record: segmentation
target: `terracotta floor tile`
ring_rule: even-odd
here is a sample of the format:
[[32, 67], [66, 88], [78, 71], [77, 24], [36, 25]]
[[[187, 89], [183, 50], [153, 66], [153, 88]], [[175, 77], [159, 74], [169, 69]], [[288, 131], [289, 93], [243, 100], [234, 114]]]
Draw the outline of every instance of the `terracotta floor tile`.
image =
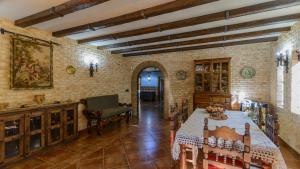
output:
[[104, 169], [103, 163], [103, 159], [101, 158], [99, 159], [83, 160], [81, 160], [79, 164], [79, 168], [77, 169]]
[[157, 169], [153, 163], [151, 162], [140, 162], [136, 163], [132, 165], [131, 164], [131, 169]]
[[125, 154], [115, 153], [113, 154], [105, 155], [104, 160], [104, 168], [107, 169], [112, 169], [114, 168], [127, 166], [129, 165], [126, 158]]
[[41, 166], [45, 163], [43, 161], [33, 158], [28, 158], [30, 159], [21, 160], [21, 161], [14, 164], [10, 166], [7, 166], [7, 168], [14, 169], [31, 169], [35, 168], [39, 166]]

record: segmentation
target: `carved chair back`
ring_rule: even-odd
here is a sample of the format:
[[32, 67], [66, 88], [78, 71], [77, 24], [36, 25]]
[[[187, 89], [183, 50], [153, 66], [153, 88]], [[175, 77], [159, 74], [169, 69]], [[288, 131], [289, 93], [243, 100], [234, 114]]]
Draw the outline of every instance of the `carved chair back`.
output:
[[279, 123], [278, 116], [276, 108], [272, 106], [273, 107], [270, 107], [266, 114], [265, 121], [266, 126], [265, 127], [265, 132], [268, 137], [273, 141], [275, 145], [279, 146], [279, 127], [280, 129]]
[[181, 118], [183, 124], [188, 118], [189, 104], [188, 99], [183, 99], [182, 104], [182, 111]]
[[179, 117], [180, 116], [177, 103], [174, 103], [176, 104], [170, 106], [170, 111], [169, 115], [170, 123], [170, 142], [171, 148], [173, 144], [175, 139], [176, 132], [180, 126], [179, 121], [180, 120]]
[[214, 130], [208, 130], [208, 119], [206, 118], [204, 122], [205, 124], [204, 129], [204, 133], [203, 156], [204, 154], [203, 163], [203, 168], [208, 169], [209, 164], [211, 166], [223, 168], [240, 168], [249, 169], [250, 167], [251, 156], [250, 153], [250, 126], [247, 122], [245, 125], [245, 134], [243, 135], [236, 133], [235, 129], [224, 126], [218, 127]]

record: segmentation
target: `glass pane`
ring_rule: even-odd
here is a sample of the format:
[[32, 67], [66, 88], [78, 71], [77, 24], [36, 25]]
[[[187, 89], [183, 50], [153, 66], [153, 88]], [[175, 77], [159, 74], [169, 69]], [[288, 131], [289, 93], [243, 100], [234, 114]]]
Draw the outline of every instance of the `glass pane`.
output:
[[229, 81], [228, 74], [224, 73], [222, 74], [221, 83], [221, 92], [224, 93], [228, 93], [229, 91]]
[[74, 124], [72, 123], [70, 124], [68, 124], [67, 127], [67, 135], [70, 136], [74, 134]]
[[41, 116], [37, 116], [35, 117], [31, 117], [30, 120], [30, 131], [40, 130], [41, 128], [41, 122], [42, 124], [41, 120]]
[[197, 64], [195, 67], [195, 71], [198, 72], [204, 71], [203, 70], [203, 65], [201, 64]]
[[30, 148], [31, 150], [34, 149], [41, 147], [41, 133], [37, 134], [30, 136]]
[[227, 71], [228, 73], [229, 67], [228, 63], [222, 63], [222, 71], [226, 73]]
[[71, 121], [74, 120], [74, 110], [68, 110], [67, 113], [67, 121]]
[[51, 125], [55, 125], [60, 124], [60, 112], [54, 112], [56, 113], [51, 113]]
[[19, 144], [19, 140], [13, 140], [15, 141], [6, 142], [5, 145], [5, 158], [8, 158], [13, 157], [19, 154], [20, 150]]
[[204, 81], [203, 79], [204, 87], [204, 91], [206, 92], [210, 92], [210, 82], [211, 78], [210, 74], [206, 73], [204, 75]]
[[12, 136], [17, 135], [19, 134], [20, 126], [20, 120], [12, 120], [10, 121], [6, 121], [5, 124], [5, 137], [9, 137]]
[[215, 92], [220, 92], [220, 74], [216, 73], [214, 73], [212, 77], [212, 92], [217, 93]]
[[195, 71], [198, 72], [209, 72], [210, 70], [210, 63], [205, 63], [201, 64], [197, 64], [195, 68]]
[[195, 88], [196, 92], [202, 92], [203, 90], [203, 86], [202, 88], [203, 83], [203, 79], [202, 76], [203, 78], [202, 74], [196, 74], [195, 81]]
[[220, 70], [220, 63], [213, 63], [213, 72], [219, 72]]
[[203, 65], [203, 71], [205, 72], [209, 72], [210, 70], [210, 63], [206, 63], [204, 64]]
[[54, 142], [60, 140], [60, 128], [54, 128], [56, 129], [52, 129], [51, 132], [51, 138], [52, 142]]

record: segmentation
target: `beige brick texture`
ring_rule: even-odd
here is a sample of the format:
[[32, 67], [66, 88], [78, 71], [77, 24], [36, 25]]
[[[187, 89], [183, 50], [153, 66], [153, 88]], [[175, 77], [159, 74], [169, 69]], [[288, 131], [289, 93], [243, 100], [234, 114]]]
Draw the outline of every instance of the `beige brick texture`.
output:
[[[54, 47], [54, 88], [45, 90], [22, 90], [18, 91], [9, 89], [10, 67], [10, 61], [11, 47], [9, 35], [0, 36], [0, 102], [9, 102], [11, 106], [18, 106], [22, 104], [32, 103], [34, 94], [46, 94], [46, 102], [52, 102], [57, 100], [64, 101], [70, 99], [76, 101], [84, 97], [119, 93], [121, 102], [131, 102], [131, 93], [124, 90], [131, 89], [131, 82], [132, 74], [137, 66], [146, 61], [155, 61], [160, 63], [165, 69], [168, 76], [169, 85], [167, 86], [169, 93], [168, 95], [170, 103], [180, 102], [182, 98], [189, 98], [190, 102], [190, 110], [192, 110], [192, 100], [194, 88], [193, 60], [213, 58], [231, 57], [231, 94], [240, 93], [244, 97], [258, 97], [268, 101], [270, 100], [271, 69], [274, 61], [273, 56], [274, 45], [271, 43], [266, 43], [243, 45], [229, 47], [180, 52], [133, 57], [124, 58], [119, 55], [111, 55], [110, 52], [98, 50], [94, 47], [79, 45], [74, 41], [64, 38], [53, 38], [49, 32], [47, 32], [31, 28], [25, 29], [14, 26], [12, 22], [4, 19], [0, 19], [0, 27], [16, 32], [56, 42], [62, 45]], [[83, 61], [86, 56], [95, 57], [99, 62], [99, 70], [93, 78], [89, 77], [88, 65]], [[242, 78], [239, 73], [244, 66], [252, 66], [257, 72], [255, 78], [246, 80]], [[187, 80], [181, 81], [176, 79], [176, 71], [183, 70], [187, 71]], [[68, 65], [72, 65], [76, 67], [77, 71], [75, 75], [68, 75], [65, 70]], [[79, 128], [84, 130], [86, 122], [80, 111], [79, 118]]]
[[[37, 94], [45, 94], [47, 103], [55, 101], [65, 101], [70, 99], [74, 101], [78, 101], [83, 97], [112, 94], [118, 93], [121, 102], [128, 102], [130, 95], [130, 93], [124, 91], [130, 87], [123, 84], [129, 84], [128, 77], [130, 72], [126, 67], [126, 59], [117, 55], [113, 56], [107, 52], [98, 50], [94, 47], [79, 45], [74, 41], [60, 38], [58, 39], [51, 36], [50, 33], [34, 29], [23, 29], [14, 26], [12, 22], [2, 19], [0, 22], [0, 27], [4, 28], [11, 31], [47, 40], [51, 40], [62, 45], [54, 46], [53, 61], [54, 89], [36, 90], [10, 90], [10, 62], [11, 50], [10, 35], [0, 35], [0, 102], [8, 102], [12, 106], [18, 106], [22, 104], [33, 104], [33, 96]], [[96, 72], [94, 77], [89, 77], [89, 64], [84, 61], [86, 57], [94, 57], [99, 63], [99, 70]], [[66, 67], [69, 65], [73, 65], [77, 70], [73, 76], [66, 73]], [[81, 129], [85, 128], [85, 119], [80, 112], [79, 119], [79, 128]]]
[[[277, 68], [276, 64], [272, 67], [271, 94], [271, 100], [273, 104], [277, 105], [280, 119], [280, 137], [299, 153], [300, 153], [300, 131], [299, 133], [300, 124], [300, 64], [298, 61], [297, 55], [295, 51], [300, 48], [300, 24], [299, 22], [292, 27], [291, 31], [281, 35], [277, 43], [274, 43], [273, 52], [273, 56], [274, 60], [278, 52], [284, 52], [288, 50], [290, 54], [289, 58], [290, 60], [290, 68], [288, 73], [283, 72], [279, 73], [282, 68]], [[278, 82], [280, 78], [276, 78], [279, 76], [283, 76], [283, 82], [282, 84]], [[283, 104], [282, 106], [281, 101]]]

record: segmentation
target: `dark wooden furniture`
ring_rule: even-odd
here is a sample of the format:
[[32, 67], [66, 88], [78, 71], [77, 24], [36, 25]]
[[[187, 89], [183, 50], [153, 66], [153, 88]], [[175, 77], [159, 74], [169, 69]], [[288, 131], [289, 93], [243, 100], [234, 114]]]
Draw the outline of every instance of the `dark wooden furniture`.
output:
[[272, 140], [275, 145], [279, 146], [279, 130], [280, 128], [278, 116], [276, 108], [272, 106], [268, 110], [265, 117], [265, 132], [268, 137]]
[[242, 104], [241, 105], [241, 111], [247, 111], [252, 119], [259, 127], [262, 131], [264, 131], [267, 136], [273, 141], [275, 145], [279, 146], [279, 131], [280, 127], [279, 123], [278, 114], [275, 106], [265, 101], [259, 100], [261, 99], [246, 98]]
[[[47, 146], [62, 142], [63, 141], [70, 141], [70, 139], [76, 138], [78, 134], [78, 103], [74, 102], [75, 103], [70, 103], [52, 104], [28, 107], [24, 108], [17, 108], [0, 111], [0, 162], [2, 166], [5, 163], [11, 162], [25, 157], [30, 155], [35, 152], [42, 149]], [[72, 121], [71, 123], [68, 117], [72, 115]]]
[[[229, 168], [234, 169], [238, 168], [249, 169], [251, 160], [250, 147], [250, 126], [247, 122], [245, 125], [245, 135], [240, 135], [234, 131], [236, 130], [225, 126], [218, 127], [214, 130], [208, 130], [208, 118], [205, 118], [204, 135], [203, 153], [204, 157], [203, 162], [203, 168], [206, 169], [210, 168], [209, 166], [216, 168]], [[226, 140], [230, 140], [234, 143], [240, 141], [244, 146], [243, 150], [241, 151], [234, 148], [229, 149], [225, 148], [220, 148], [219, 145], [215, 146], [210, 146], [208, 140], [209, 142], [209, 137], [213, 137], [217, 138], [215, 139], [223, 138], [225, 143]], [[217, 143], [218, 145], [218, 140]]]
[[194, 108], [200, 107], [201, 108], [205, 108], [212, 104], [220, 104], [224, 105], [228, 109], [232, 108], [231, 107], [230, 81], [230, 58], [218, 58], [220, 59], [215, 59], [195, 60], [194, 63], [195, 83], [194, 104]]
[[183, 123], [188, 119], [189, 113], [188, 115], [189, 111], [189, 106], [188, 99], [183, 99], [182, 104], [182, 110], [181, 119]]
[[86, 116], [87, 120], [87, 124], [88, 132], [90, 133], [94, 122], [95, 124], [96, 122], [97, 132], [100, 136], [101, 135], [102, 129], [108, 124], [112, 122], [119, 121], [123, 120], [121, 119], [126, 119], [126, 122], [129, 123], [129, 119], [131, 115], [131, 105], [129, 104], [123, 103], [119, 103], [118, 100], [118, 95], [108, 95], [104, 96], [101, 96], [91, 97], [84, 99], [81, 100], [81, 103], [85, 105], [85, 109], [83, 110], [83, 114]]
[[149, 87], [141, 86], [140, 93], [140, 99], [143, 101], [151, 101], [151, 102], [155, 101], [157, 97], [158, 89], [157, 87]]
[[[244, 7], [229, 10], [210, 14], [206, 15], [198, 16], [181, 20], [178, 20], [174, 22], [163, 23], [158, 25], [152, 25], [148, 27], [139, 28], [137, 29], [120, 32], [93, 37], [80, 40], [79, 39], [79, 43], [85, 43], [95, 41], [101, 41], [110, 40], [123, 38], [141, 35], [169, 30], [181, 28], [195, 25], [207, 23], [211, 22], [224, 20], [228, 17], [229, 18], [233, 18], [238, 17], [244, 15], [249, 15], [254, 14], [260, 12], [268, 11], [275, 8], [280, 8], [283, 6], [287, 6], [291, 5], [292, 6], [300, 2], [296, 3], [292, 0], [290, 4], [285, 1], [280, 2], [276, 1], [272, 1], [270, 2], [262, 3]], [[257, 26], [265, 20], [258, 20], [251, 22], [251, 27]], [[221, 29], [224, 33], [224, 27], [219, 27], [215, 28], [210, 28], [206, 30], [212, 32]], [[234, 26], [227, 26], [231, 31], [241, 24], [237, 24]], [[168, 36], [170, 37], [165, 40], [173, 40], [173, 37]], [[199, 31], [194, 31], [189, 33], [191, 34]], [[226, 26], [225, 29], [226, 31]], [[202, 34], [198, 35], [199, 36]]]
[[170, 118], [169, 116], [170, 124], [170, 147], [172, 147], [174, 142], [176, 133], [179, 128], [180, 124], [180, 115], [177, 104], [170, 106], [170, 114], [169, 112]]

